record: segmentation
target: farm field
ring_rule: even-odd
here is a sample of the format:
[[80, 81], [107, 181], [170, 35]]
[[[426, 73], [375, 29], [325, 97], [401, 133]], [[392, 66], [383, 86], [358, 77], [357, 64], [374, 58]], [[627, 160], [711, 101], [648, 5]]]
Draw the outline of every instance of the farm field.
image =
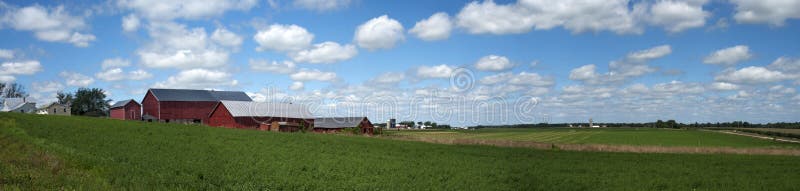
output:
[[738, 128], [744, 130], [760, 131], [769, 132], [773, 132], [789, 134], [800, 136], [800, 129], [790, 129], [772, 128]]
[[720, 147], [753, 148], [765, 147], [770, 148], [800, 148], [800, 144], [780, 142], [708, 131], [643, 128], [613, 128], [591, 129], [489, 129], [465, 130], [386, 131], [386, 136], [441, 139], [493, 140], [527, 141], [547, 143], [582, 144], [632, 145], [643, 146], [673, 146], [696, 147]]
[[51, 190], [55, 189], [102, 190], [198, 190], [202, 189], [265, 190], [690, 190], [790, 190], [799, 187], [800, 158], [791, 156], [732, 155], [721, 154], [651, 154], [560, 151], [464, 145], [447, 145], [383, 139], [367, 137], [304, 133], [282, 133], [214, 128], [205, 126], [149, 123], [80, 117], [47, 116], [0, 113], [0, 190]]

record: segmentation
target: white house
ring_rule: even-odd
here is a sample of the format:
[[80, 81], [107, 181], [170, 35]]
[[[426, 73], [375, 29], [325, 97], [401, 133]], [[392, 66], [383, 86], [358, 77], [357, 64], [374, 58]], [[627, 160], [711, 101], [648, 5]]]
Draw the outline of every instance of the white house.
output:
[[28, 113], [32, 113], [36, 112], [37, 109], [34, 102], [29, 102], [24, 98], [5, 98], [3, 103], [3, 107], [1, 109], [0, 107], [0, 112], [11, 112]]

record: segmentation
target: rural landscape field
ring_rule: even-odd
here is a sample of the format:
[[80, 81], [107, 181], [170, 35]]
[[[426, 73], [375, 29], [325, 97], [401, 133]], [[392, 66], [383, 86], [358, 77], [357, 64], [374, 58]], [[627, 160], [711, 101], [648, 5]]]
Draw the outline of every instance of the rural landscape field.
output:
[[799, 0], [331, 0], [0, 0], [0, 190], [452, 190], [463, 191], [506, 190], [625, 190], [644, 191], [667, 190], [800, 190], [800, 9]]
[[[160, 124], [81, 117], [41, 116], [0, 112], [0, 184], [4, 190], [26, 189], [133, 190], [168, 189], [190, 190], [209, 189], [268, 190], [344, 190], [586, 190], [791, 190], [798, 186], [800, 163], [797, 156], [741, 155], [733, 154], [674, 154], [583, 152], [471, 145], [445, 145], [371, 137], [325, 134], [283, 133], [206, 127], [201, 125]], [[777, 143], [755, 139], [701, 132], [667, 132], [675, 130], [640, 130], [604, 130], [623, 132], [622, 136], [638, 137], [647, 140], [631, 143], [650, 145], [691, 145], [700, 140], [714, 140], [701, 146], [760, 147], [797, 147], [797, 145]], [[522, 130], [531, 135], [541, 133], [573, 133], [562, 136], [547, 138], [504, 136], [509, 139], [566, 142], [576, 139], [575, 143], [627, 144], [610, 140], [585, 138], [574, 133], [587, 130]], [[482, 138], [504, 138], [500, 130]], [[664, 137], [681, 140], [669, 140], [662, 143], [656, 140]], [[627, 131], [644, 131], [638, 135], [631, 135]], [[419, 134], [438, 134], [432, 131]]]

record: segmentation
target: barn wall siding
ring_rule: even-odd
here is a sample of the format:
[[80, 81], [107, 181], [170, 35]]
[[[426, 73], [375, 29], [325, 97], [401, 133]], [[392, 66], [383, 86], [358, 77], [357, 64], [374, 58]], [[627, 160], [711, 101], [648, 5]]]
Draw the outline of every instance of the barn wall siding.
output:
[[149, 115], [157, 118], [159, 117], [158, 113], [158, 109], [159, 103], [152, 93], [149, 90], [142, 101], [143, 112], [142, 115]]

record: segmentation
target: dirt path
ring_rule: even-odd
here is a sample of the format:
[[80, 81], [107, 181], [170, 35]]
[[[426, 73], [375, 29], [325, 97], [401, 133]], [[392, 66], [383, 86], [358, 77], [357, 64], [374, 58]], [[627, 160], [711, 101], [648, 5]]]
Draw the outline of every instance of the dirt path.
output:
[[745, 136], [763, 139], [773, 140], [776, 141], [787, 142], [796, 143], [800, 143], [800, 141], [781, 138], [775, 138], [767, 136], [755, 134], [747, 133], [736, 132], [734, 131], [723, 130], [721, 131], [717, 131], [717, 132], [735, 135]]
[[572, 144], [546, 143], [527, 141], [491, 140], [460, 139], [425, 138], [419, 137], [383, 137], [389, 139], [412, 141], [417, 141], [442, 144], [465, 145], [488, 145], [506, 147], [522, 147], [549, 150], [591, 151], [602, 152], [620, 152], [643, 153], [683, 153], [706, 154], [734, 154], [757, 155], [777, 155], [800, 156], [800, 149], [764, 148], [742, 148], [720, 147], [676, 147], [654, 146], [613, 145], [595, 144]]

